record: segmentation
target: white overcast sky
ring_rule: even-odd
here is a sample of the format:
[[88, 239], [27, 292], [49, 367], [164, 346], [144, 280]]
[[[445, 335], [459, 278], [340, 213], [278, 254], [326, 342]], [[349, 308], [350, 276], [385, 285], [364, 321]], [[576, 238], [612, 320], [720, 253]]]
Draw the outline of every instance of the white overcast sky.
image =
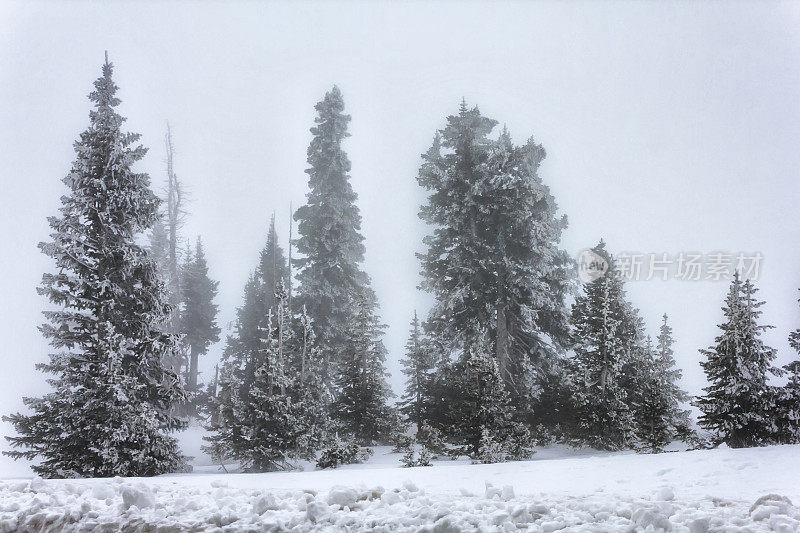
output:
[[[277, 212], [279, 230], [286, 235], [289, 204], [300, 205], [306, 191], [305, 159], [316, 103], [335, 82], [341, 88], [352, 123], [345, 147], [353, 163], [352, 183], [359, 196], [367, 249], [366, 266], [380, 300], [394, 388], [402, 386], [398, 365], [413, 309], [426, 310], [431, 300], [416, 290], [423, 226], [416, 217], [424, 195], [415, 182], [421, 154], [463, 98], [508, 127], [519, 144], [533, 135], [548, 151], [541, 173], [570, 222], [563, 243], [572, 255], [604, 238], [612, 252], [762, 252], [764, 259], [760, 281], [765, 321], [777, 326], [766, 336], [786, 363], [792, 356], [785, 338], [799, 323], [800, 252], [797, 216], [800, 199], [800, 4], [711, 2], [425, 3], [165, 3], [4, 3], [0, 4], [0, 240], [3, 252], [0, 267], [0, 413], [20, 409], [22, 394], [40, 394], [48, 388], [34, 366], [48, 351], [36, 328], [46, 303], [35, 291], [42, 273], [53, 267], [35, 245], [48, 236], [46, 217], [56, 212], [73, 156], [72, 143], [88, 123], [88, 95], [108, 49], [129, 131], [139, 132], [150, 151], [141, 166], [160, 188], [164, 180], [163, 137], [167, 120], [173, 127], [177, 173], [192, 194], [184, 237], [203, 236], [213, 277], [220, 280], [220, 323], [232, 322], [246, 278], [256, 263], [272, 211]], [[714, 341], [727, 282], [640, 281], [628, 283], [628, 293], [655, 334], [662, 312], [671, 315], [686, 389], [697, 394], [704, 383], [698, 351]], [[218, 344], [200, 366], [208, 373], [222, 350]]]

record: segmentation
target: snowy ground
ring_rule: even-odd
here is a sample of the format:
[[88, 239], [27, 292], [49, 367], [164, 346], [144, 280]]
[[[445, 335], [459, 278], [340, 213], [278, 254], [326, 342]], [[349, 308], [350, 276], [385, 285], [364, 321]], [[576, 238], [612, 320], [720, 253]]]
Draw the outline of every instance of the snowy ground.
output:
[[254, 474], [224, 474], [198, 451], [199, 430], [191, 430], [181, 438], [186, 452], [196, 454], [195, 473], [144, 479], [43, 480], [37, 478], [0, 481], [0, 532], [21, 531], [416, 531], [491, 531], [523, 529], [529, 531], [800, 531], [800, 509], [789, 502], [800, 502], [800, 445], [738, 450], [724, 449], [651, 455], [593, 453], [556, 447], [541, 450], [529, 461], [491, 465], [470, 465], [465, 462], [439, 461], [434, 467], [400, 468], [398, 455], [379, 447], [368, 464], [347, 466], [336, 470]]

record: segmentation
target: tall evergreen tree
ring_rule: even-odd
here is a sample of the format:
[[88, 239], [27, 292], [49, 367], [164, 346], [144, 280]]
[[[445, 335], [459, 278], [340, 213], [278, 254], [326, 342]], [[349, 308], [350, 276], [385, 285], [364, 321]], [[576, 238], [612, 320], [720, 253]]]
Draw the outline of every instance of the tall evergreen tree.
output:
[[637, 433], [641, 449], [654, 453], [660, 452], [671, 442], [677, 438], [686, 439], [691, 433], [689, 411], [682, 409], [681, 404], [689, 400], [688, 394], [678, 385], [682, 372], [676, 368], [672, 346], [674, 342], [671, 328], [668, 323], [668, 316], [664, 314], [656, 346], [653, 348], [649, 338], [645, 351], [645, 378], [642, 388], [642, 403], [637, 410]]
[[159, 276], [167, 285], [168, 281], [168, 260], [169, 240], [168, 233], [163, 221], [163, 217], [159, 216], [153, 225], [148, 236], [149, 243], [148, 252], [151, 258], [156, 265]]
[[418, 430], [428, 420], [428, 414], [431, 410], [430, 384], [431, 376], [434, 366], [430, 351], [426, 344], [416, 311], [411, 323], [411, 328], [408, 341], [406, 345], [406, 358], [400, 361], [403, 366], [403, 372], [407, 377], [405, 391], [399, 404], [400, 410], [412, 423], [416, 424]]
[[222, 355], [218, 388], [216, 396], [211, 400], [211, 407], [215, 414], [209, 427], [211, 435], [203, 438], [208, 442], [207, 451], [221, 462], [227, 458], [235, 458], [246, 452], [249, 446], [246, 428], [241, 414], [245, 409], [249, 400], [248, 391], [252, 389], [256, 378], [256, 371], [259, 367], [262, 338], [260, 325], [265, 318], [261, 288], [259, 277], [253, 274], [247, 280], [243, 293], [243, 302], [236, 312], [237, 316], [234, 333], [228, 336]]
[[572, 363], [573, 399], [576, 419], [575, 438], [580, 442], [599, 449], [617, 450], [632, 446], [635, 441], [634, 433], [635, 423], [631, 390], [641, 383], [641, 365], [636, 359], [640, 356], [641, 322], [630, 304], [626, 301], [621, 277], [617, 275], [615, 259], [606, 250], [605, 243], [601, 241], [592, 251], [604, 259], [609, 266], [605, 274], [584, 285], [583, 294], [578, 295], [572, 309], [572, 335], [575, 354]]
[[522, 146], [514, 146], [505, 127], [496, 141], [488, 137], [498, 122], [481, 115], [477, 108], [469, 109], [463, 101], [459, 113], [448, 118], [446, 127], [436, 135], [433, 145], [424, 155], [417, 182], [430, 193], [427, 203], [420, 209], [420, 217], [434, 227], [433, 233], [424, 239], [427, 249], [420, 257], [423, 269], [423, 287], [433, 293], [437, 300], [428, 324], [457, 350], [480, 329], [487, 329], [495, 346], [493, 351], [505, 382], [517, 395], [526, 392], [525, 360], [537, 360], [563, 346], [567, 338], [567, 312], [564, 301], [569, 285], [569, 257], [558, 245], [562, 231], [566, 226], [566, 217], [557, 217], [555, 200], [537, 172], [545, 156], [545, 150], [531, 139]]
[[164, 287], [156, 273], [156, 266], [135, 239], [156, 222], [159, 201], [149, 187], [149, 177], [130, 168], [145, 155], [146, 149], [137, 144], [140, 135], [120, 131], [124, 119], [114, 110], [120, 103], [112, 76], [113, 67], [107, 60], [89, 98], [95, 106], [90, 113], [90, 125], [75, 144], [76, 159], [64, 181], [70, 192], [63, 197], [59, 216], [49, 218], [52, 241], [40, 244], [42, 251], [56, 261], [57, 274], [45, 274], [39, 292], [62, 309], [45, 312], [48, 322], [39, 328], [57, 351], [40, 369], [54, 376], [48, 380], [54, 390], [39, 398], [24, 398], [32, 415], [15, 414], [4, 418], [11, 421], [20, 436], [6, 437], [17, 450], [5, 453], [14, 458], [44, 459], [32, 469], [45, 477], [69, 477], [146, 476], [179, 470], [186, 464], [169, 432], [184, 427], [182, 422], [170, 414], [172, 406], [185, 396], [176, 375], [162, 364], [162, 358], [176, 349], [176, 338], [159, 327], [168, 312]]
[[265, 309], [272, 310], [273, 314], [277, 316], [278, 310], [275, 294], [279, 284], [287, 285], [289, 280], [289, 267], [282, 248], [278, 243], [278, 237], [275, 226], [275, 216], [273, 212], [270, 222], [267, 241], [260, 255], [258, 270], [263, 286]]
[[526, 427], [514, 420], [511, 397], [504, 386], [497, 361], [493, 356], [488, 336], [485, 332], [479, 332], [478, 337], [470, 343], [467, 357], [455, 364], [454, 387], [458, 393], [448, 407], [447, 420], [448, 426], [446, 433], [460, 453], [482, 462], [496, 462], [529, 456], [530, 435]]
[[780, 444], [795, 444], [800, 443], [800, 360], [795, 360], [782, 367], [783, 371], [789, 374], [788, 382], [782, 387], [776, 387], [775, 393], [776, 421], [776, 428], [775, 441]]
[[[327, 426], [324, 419], [324, 408], [319, 393], [322, 389], [312, 381], [318, 368], [312, 338], [305, 334], [302, 343], [293, 342], [295, 335], [288, 312], [288, 294], [280, 281], [276, 292], [277, 316], [269, 309], [260, 330], [259, 349], [248, 352], [232, 350], [225, 355], [220, 393], [214, 401], [219, 414], [209, 437], [207, 449], [216, 457], [236, 459], [246, 471], [269, 471], [290, 468], [297, 459], [310, 460], [323, 443]], [[308, 354], [304, 371], [294, 365], [300, 358], [292, 351], [301, 346]], [[251, 289], [249, 299], [256, 299], [259, 291]], [[303, 328], [310, 326], [306, 320], [302, 320]]]
[[182, 270], [182, 278], [181, 287], [183, 308], [181, 315], [181, 330], [184, 342], [188, 345], [190, 362], [187, 371], [186, 385], [189, 392], [195, 395], [198, 391], [198, 365], [199, 357], [206, 354], [210, 345], [218, 341], [221, 331], [216, 322], [218, 307], [213, 301], [217, 294], [219, 282], [211, 280], [208, 274], [208, 267], [201, 240], [198, 236], [194, 251], [188, 250]]
[[[793, 444], [800, 443], [800, 358], [783, 366], [782, 370], [788, 374], [788, 382], [782, 387], [778, 388], [774, 391], [776, 412], [776, 431], [775, 440], [781, 444]], [[800, 328], [790, 333], [788, 341], [791, 347], [800, 355]]]
[[361, 228], [361, 217], [356, 203], [357, 197], [351, 186], [349, 175], [351, 164], [341, 144], [349, 134], [346, 129], [351, 117], [343, 113], [344, 103], [340, 90], [335, 85], [315, 107], [318, 114], [311, 132], [313, 137], [307, 152], [309, 187], [306, 204], [300, 207], [294, 214], [300, 237], [294, 242], [302, 257], [292, 260], [299, 270], [297, 276], [299, 282], [298, 307], [304, 306], [312, 321], [323, 358], [323, 379], [328, 386], [333, 383], [341, 354], [352, 352], [350, 327], [358, 312], [355, 301], [365, 296], [369, 301], [369, 308], [377, 308], [376, 298], [369, 286], [369, 278], [361, 269], [365, 250]]
[[352, 435], [361, 445], [370, 445], [380, 442], [387, 442], [396, 425], [397, 417], [392, 408], [387, 403], [392, 394], [387, 382], [388, 374], [385, 369], [386, 350], [380, 339], [384, 326], [377, 319], [371, 299], [368, 295], [363, 295], [355, 300], [356, 314], [346, 336], [340, 367], [336, 382], [337, 394], [331, 408], [332, 417], [337, 421], [342, 432]]
[[723, 307], [725, 322], [719, 325], [722, 332], [709, 349], [700, 351], [707, 359], [701, 362], [709, 384], [704, 390], [705, 394], [697, 398], [694, 403], [702, 413], [699, 419], [700, 426], [712, 432], [716, 443], [725, 443], [732, 447], [749, 447], [767, 444], [771, 441], [775, 431], [772, 407], [774, 396], [768, 385], [769, 375], [782, 372], [772, 364], [777, 352], [763, 343], [761, 333], [772, 326], [758, 324], [763, 302], [757, 301], [754, 295], [757, 290], [749, 279], [742, 283], [737, 271]]

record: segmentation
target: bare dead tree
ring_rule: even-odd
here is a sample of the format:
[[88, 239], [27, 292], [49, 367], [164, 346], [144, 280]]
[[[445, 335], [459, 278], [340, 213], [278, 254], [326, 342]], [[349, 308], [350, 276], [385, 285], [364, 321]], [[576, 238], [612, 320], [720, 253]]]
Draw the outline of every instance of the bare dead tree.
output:
[[[170, 126], [168, 122], [165, 137], [167, 185], [165, 190], [166, 202], [166, 211], [165, 216], [167, 227], [167, 237], [168, 243], [166, 277], [169, 293], [169, 301], [171, 308], [171, 313], [168, 323], [170, 331], [175, 334], [180, 334], [181, 328], [181, 316], [180, 311], [181, 291], [178, 242], [180, 238], [180, 230], [185, 222], [186, 212], [184, 208], [185, 195], [183, 187], [174, 170], [174, 159], [175, 151]], [[171, 363], [175, 372], [180, 372], [182, 366], [186, 366], [188, 371], [188, 363], [186, 350], [182, 348], [180, 359]], [[187, 383], [192, 381], [191, 376], [187, 376]]]

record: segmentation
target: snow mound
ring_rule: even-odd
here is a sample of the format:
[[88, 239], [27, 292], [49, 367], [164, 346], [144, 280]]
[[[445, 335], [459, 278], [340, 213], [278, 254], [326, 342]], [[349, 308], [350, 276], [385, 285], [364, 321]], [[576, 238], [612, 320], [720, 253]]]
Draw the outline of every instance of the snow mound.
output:
[[493, 531], [684, 531], [702, 533], [734, 526], [737, 530], [791, 532], [800, 529], [800, 512], [787, 497], [775, 494], [764, 495], [753, 503], [729, 501], [723, 506], [713, 497], [691, 500], [676, 499], [671, 492], [661, 491], [655, 499], [648, 497], [613, 496], [600, 491], [583, 498], [567, 496], [518, 496], [510, 485], [498, 490], [487, 483], [484, 497], [451, 493], [431, 494], [407, 484], [390, 490], [335, 486], [322, 496], [306, 490], [275, 491], [225, 487], [218, 483], [210, 483], [203, 487], [179, 485], [149, 487], [140, 481], [112, 480], [91, 480], [66, 483], [36, 479], [28, 483], [0, 482], [0, 532], [125, 530], [258, 531], [373, 530], [451, 532], [480, 530]]

